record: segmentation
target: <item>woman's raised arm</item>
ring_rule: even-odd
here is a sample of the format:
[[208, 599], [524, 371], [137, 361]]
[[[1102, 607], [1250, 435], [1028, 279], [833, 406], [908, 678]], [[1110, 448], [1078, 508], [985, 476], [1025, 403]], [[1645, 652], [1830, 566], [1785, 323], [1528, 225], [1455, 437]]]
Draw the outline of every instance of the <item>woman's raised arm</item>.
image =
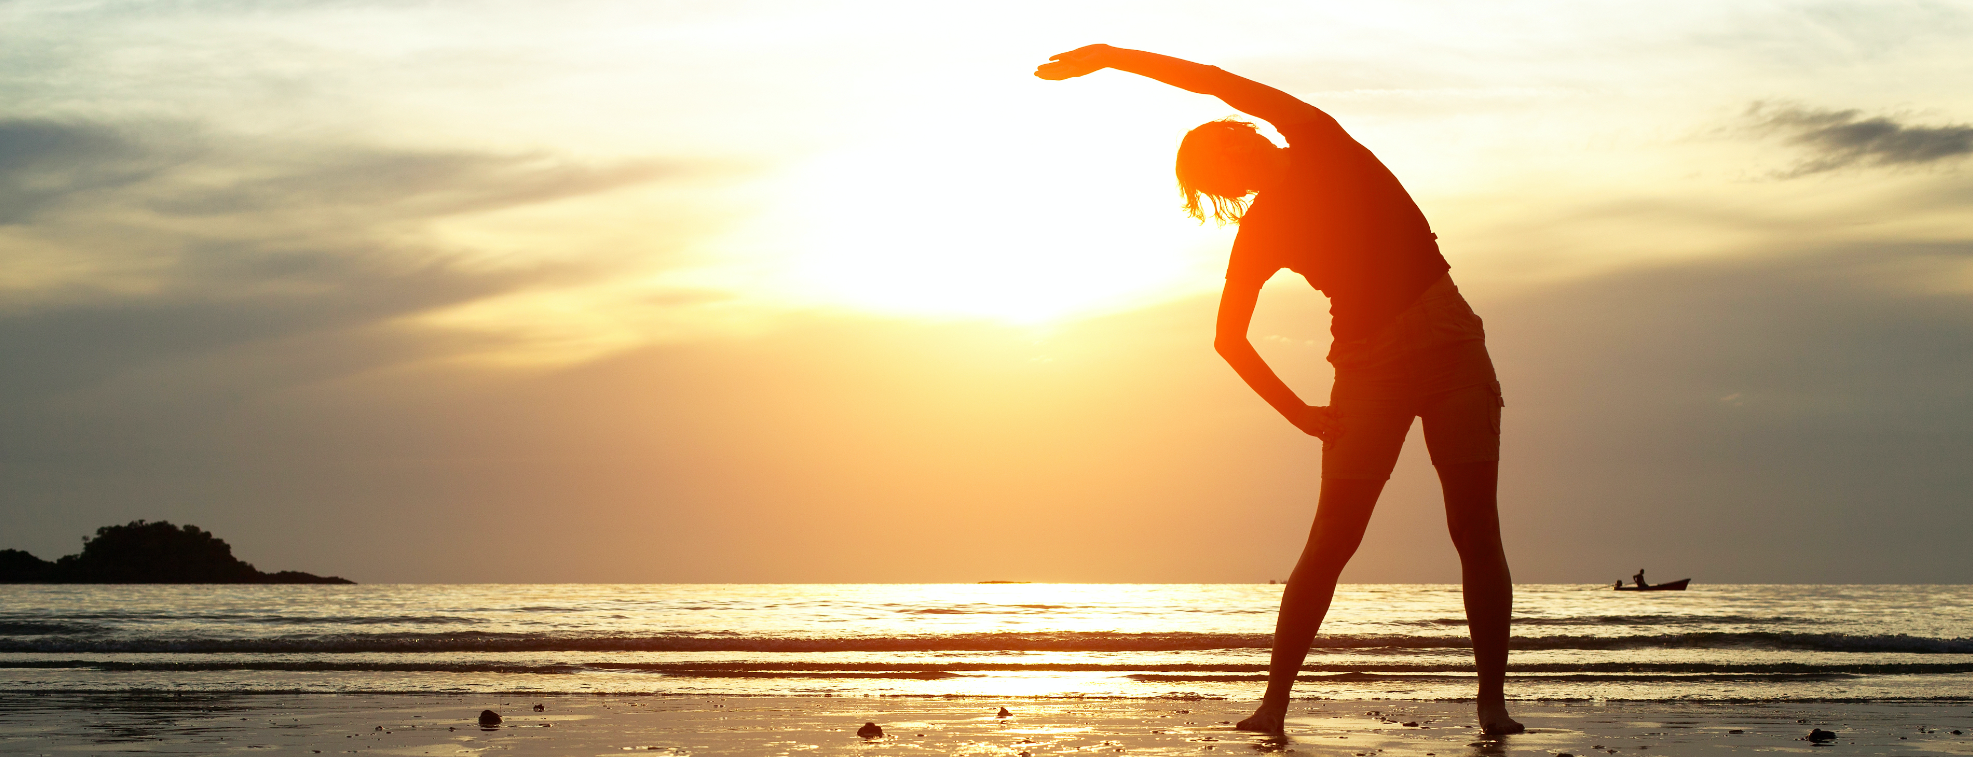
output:
[[1279, 126], [1308, 121], [1330, 119], [1326, 113], [1282, 91], [1209, 66], [1155, 53], [1096, 44], [1052, 56], [1050, 62], [1037, 67], [1035, 76], [1050, 80], [1060, 80], [1082, 76], [1104, 68], [1112, 68], [1147, 77], [1185, 90], [1217, 97], [1235, 109]]

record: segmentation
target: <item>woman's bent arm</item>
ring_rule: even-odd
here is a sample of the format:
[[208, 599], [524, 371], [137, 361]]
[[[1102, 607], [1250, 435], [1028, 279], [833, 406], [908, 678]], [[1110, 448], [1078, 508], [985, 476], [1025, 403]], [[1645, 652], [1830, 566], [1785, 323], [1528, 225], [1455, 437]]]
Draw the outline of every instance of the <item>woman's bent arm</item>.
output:
[[1260, 282], [1239, 282], [1229, 279], [1223, 292], [1216, 326], [1215, 349], [1253, 390], [1298, 428], [1311, 435], [1327, 439], [1334, 425], [1333, 409], [1306, 405], [1266, 363], [1249, 341], [1247, 333], [1260, 291]]
[[1112, 68], [1140, 75], [1192, 92], [1216, 96], [1237, 110], [1268, 121], [1277, 126], [1329, 118], [1326, 113], [1282, 91], [1209, 66], [1159, 54], [1098, 44], [1087, 46], [1051, 57], [1051, 62], [1038, 68], [1035, 75], [1045, 79], [1065, 79], [1084, 75], [1103, 68]]

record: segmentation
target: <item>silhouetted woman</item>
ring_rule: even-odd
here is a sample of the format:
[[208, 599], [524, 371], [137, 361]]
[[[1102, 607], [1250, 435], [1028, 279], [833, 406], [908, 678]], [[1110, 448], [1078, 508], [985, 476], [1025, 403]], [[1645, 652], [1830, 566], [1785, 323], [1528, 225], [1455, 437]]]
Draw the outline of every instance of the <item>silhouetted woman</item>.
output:
[[[1496, 493], [1502, 399], [1479, 320], [1457, 291], [1426, 219], [1392, 173], [1327, 114], [1291, 95], [1212, 67], [1141, 51], [1095, 45], [1054, 56], [1035, 75], [1061, 81], [1111, 67], [1221, 99], [1231, 107], [1270, 122], [1290, 145], [1279, 148], [1247, 122], [1213, 121], [1189, 131], [1179, 147], [1176, 170], [1186, 209], [1196, 218], [1239, 223], [1217, 321], [1215, 348], [1250, 386], [1293, 425], [1323, 441], [1321, 490], [1311, 534], [1284, 593], [1275, 633], [1268, 688], [1255, 714], [1238, 725], [1245, 730], [1281, 731], [1294, 681], [1331, 602], [1338, 577], [1359, 543], [1414, 417], [1423, 418], [1427, 446], [1442, 484], [1450, 533], [1460, 554], [1465, 607], [1478, 668], [1478, 720], [1487, 733], [1512, 733], [1523, 729], [1506, 711], [1503, 690], [1512, 589], [1498, 528]], [[1262, 284], [1284, 267], [1297, 273], [1331, 299], [1334, 381], [1328, 407], [1305, 404], [1264, 362], [1246, 335]]]

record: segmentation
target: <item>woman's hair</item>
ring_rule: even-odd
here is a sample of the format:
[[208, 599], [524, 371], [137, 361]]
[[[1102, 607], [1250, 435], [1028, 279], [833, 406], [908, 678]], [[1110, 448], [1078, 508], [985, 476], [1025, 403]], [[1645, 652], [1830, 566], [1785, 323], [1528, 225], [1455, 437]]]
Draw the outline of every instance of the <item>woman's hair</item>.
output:
[[1249, 203], [1250, 188], [1243, 177], [1235, 173], [1239, 168], [1229, 158], [1229, 147], [1241, 140], [1266, 140], [1252, 123], [1227, 118], [1203, 124], [1189, 131], [1181, 142], [1176, 159], [1176, 177], [1187, 214], [1202, 223], [1207, 219], [1205, 204], [1210, 204], [1212, 218], [1220, 225], [1239, 222]]

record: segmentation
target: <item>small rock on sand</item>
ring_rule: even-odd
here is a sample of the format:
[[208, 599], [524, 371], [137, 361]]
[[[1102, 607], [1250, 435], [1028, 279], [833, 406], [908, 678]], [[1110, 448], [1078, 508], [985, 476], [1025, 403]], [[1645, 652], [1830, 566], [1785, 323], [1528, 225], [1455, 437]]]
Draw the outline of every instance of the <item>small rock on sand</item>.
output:
[[996, 717], [999, 718], [1007, 718], [1012, 716], [1012, 714], [1006, 707], [1000, 707]]
[[544, 712], [546, 708], [544, 704], [536, 704], [532, 707], [534, 712]]
[[1836, 738], [1836, 734], [1830, 731], [1813, 728], [1807, 738], [1809, 741], [1819, 743], [1832, 741]]
[[879, 738], [884, 735], [883, 729], [873, 722], [866, 722], [866, 724], [857, 730], [857, 735], [866, 739]]
[[500, 725], [503, 721], [501, 716], [493, 711], [489, 710], [483, 710], [478, 717], [478, 723], [482, 726], [495, 726]]

